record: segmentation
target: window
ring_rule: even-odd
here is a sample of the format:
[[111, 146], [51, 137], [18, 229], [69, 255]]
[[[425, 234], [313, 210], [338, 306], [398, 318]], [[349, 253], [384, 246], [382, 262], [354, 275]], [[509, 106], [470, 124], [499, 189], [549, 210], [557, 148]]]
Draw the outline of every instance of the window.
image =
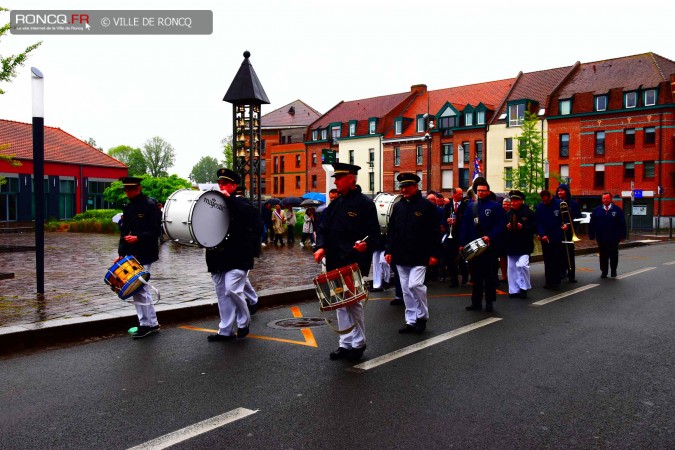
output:
[[522, 104], [510, 105], [508, 108], [509, 126], [521, 126], [524, 120], [525, 104], [521, 103]]
[[595, 164], [594, 185], [595, 188], [603, 188], [604, 186], [605, 172], [605, 168], [604, 164]]
[[396, 135], [400, 135], [402, 132], [402, 119], [400, 118], [396, 118], [394, 124], [394, 131]]
[[394, 166], [400, 166], [401, 163], [400, 158], [400, 147], [395, 147], [394, 150]]
[[399, 172], [395, 172], [393, 173], [394, 181], [394, 189], [396, 190], [400, 190], [400, 184], [397, 178], [399, 174]]
[[[87, 203], [85, 206], [85, 210], [98, 209], [105, 209], [114, 208], [113, 205], [104, 200], [103, 195], [103, 191], [111, 185], [111, 182], [95, 181], [88, 181], [88, 192]], [[2, 208], [0, 205], [0, 216], [2, 213]]]
[[637, 105], [637, 93], [635, 92], [628, 92], [624, 94], [624, 107], [627, 108], [635, 108]]
[[560, 175], [563, 180], [565, 180], [569, 179], [569, 165], [560, 165]]
[[317, 155], [316, 153], [312, 153], [312, 166], [316, 166], [317, 164]]
[[341, 134], [341, 126], [337, 125], [338, 126], [332, 126], [331, 129], [331, 137], [332, 139], [336, 139], [340, 138]]
[[654, 161], [646, 161], [643, 163], [644, 177], [645, 178], [654, 178], [655, 174], [655, 165]]
[[425, 119], [423, 115], [418, 115], [417, 118], [417, 132], [424, 132], [426, 127], [425, 126]]
[[[278, 173], [279, 171], [279, 164], [278, 157], [275, 156], [273, 159], [273, 173]], [[275, 191], [276, 193], [276, 188]]]
[[570, 137], [569, 134], [560, 134], [559, 137], [559, 156], [562, 157], [569, 157], [569, 141]]
[[18, 202], [19, 182], [19, 178], [11, 177], [7, 177], [4, 184], [0, 185], [0, 221], [14, 221], [18, 220]]
[[466, 113], [465, 114], [465, 126], [473, 126], [473, 112], [468, 112]]
[[625, 162], [624, 165], [624, 178], [634, 178], [635, 174], [635, 163], [633, 162]]
[[369, 163], [371, 163], [370, 167], [371, 166], [372, 168], [375, 160], [375, 152], [374, 148], [370, 148], [369, 151]]
[[509, 190], [513, 188], [513, 168], [511, 167], [505, 167], [504, 170], [504, 179], [505, 183], [504, 185], [506, 190]]
[[349, 136], [355, 136], [356, 132], [356, 121], [350, 121], [349, 124]]
[[321, 140], [327, 140], [327, 129], [322, 129], [321, 132]]
[[283, 173], [285, 170], [285, 158], [284, 156], [280, 156], [279, 161], [280, 165], [279, 169], [280, 173]]
[[454, 159], [454, 154], [453, 143], [449, 143], [447, 144], [443, 144], [442, 147], [441, 163], [446, 164], [453, 163]]
[[442, 179], [441, 188], [443, 190], [449, 190], [453, 188], [453, 170], [442, 170], [441, 173], [441, 181]]
[[654, 106], [656, 103], [656, 90], [654, 89], [649, 89], [651, 90], [646, 90], [644, 93], [644, 106]]
[[312, 140], [314, 141], [318, 140], [318, 130], [313, 130], [312, 133]]
[[273, 193], [276, 194], [278, 193], [279, 178], [278, 177], [274, 177], [273, 180]]
[[483, 142], [481, 141], [476, 141], [475, 144], [475, 157], [481, 160], [482, 162], [483, 158]]
[[513, 158], [513, 139], [511, 138], [505, 138], [504, 143], [505, 141], [505, 160], [512, 160]]
[[311, 186], [313, 189], [317, 188], [317, 175], [312, 175], [311, 180]]
[[369, 172], [369, 190], [372, 192], [374, 192], [375, 186], [375, 176], [374, 172]]
[[625, 129], [624, 132], [624, 146], [633, 146], [635, 143], [635, 129]]
[[462, 143], [462, 146], [464, 150], [464, 155], [463, 159], [464, 163], [469, 163], [470, 159], [470, 143], [467, 141], [466, 141]]
[[299, 176], [294, 177], [296, 178], [295, 188], [298, 189], [302, 188], [301, 187], [301, 177]]
[[605, 154], [605, 132], [603, 131], [599, 131], [595, 133], [595, 155], [600, 156]]
[[349, 164], [354, 164], [354, 150], [349, 150]]
[[559, 112], [560, 115], [567, 115], [571, 114], [572, 104], [572, 103], [571, 99], [564, 99], [566, 100], [561, 100], [559, 104], [560, 111]]
[[370, 119], [369, 122], [369, 134], [375, 134], [376, 132], [377, 119]]
[[470, 185], [469, 180], [469, 169], [465, 168], [461, 168], [463, 169], [459, 169], [459, 185], [462, 189], [466, 190]]
[[447, 129], [456, 127], [456, 117], [454, 116], [447, 116], [445, 117], [441, 117], [439, 120], [439, 128], [442, 129]]
[[280, 194], [284, 194], [285, 190], [285, 177], [281, 176], [283, 177], [280, 177]]
[[485, 111], [477, 111], [476, 114], [476, 124], [479, 125], [484, 125], [485, 123]]
[[655, 127], [645, 127], [644, 130], [644, 144], [654, 144], [655, 142]]
[[416, 174], [420, 179], [420, 180], [418, 183], [418, 187], [421, 191], [423, 183], [423, 172], [421, 171], [417, 171]]
[[607, 95], [601, 95], [595, 97], [595, 110], [598, 111], [605, 111], [607, 108]]
[[300, 168], [301, 166], [301, 156], [302, 155], [298, 154], [296, 156], [296, 168]]
[[416, 149], [416, 164], [418, 165], [422, 165], [423, 163], [423, 146], [419, 145]]

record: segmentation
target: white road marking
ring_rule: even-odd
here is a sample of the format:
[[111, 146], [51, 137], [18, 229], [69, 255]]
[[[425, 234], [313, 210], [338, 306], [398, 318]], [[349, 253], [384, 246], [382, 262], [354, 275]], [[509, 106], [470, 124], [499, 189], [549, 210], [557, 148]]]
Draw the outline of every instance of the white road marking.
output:
[[432, 338], [412, 345], [364, 362], [346, 370], [361, 372], [369, 370], [402, 357], [463, 334], [502, 320], [502, 318], [493, 317], [465, 326], [459, 328]]
[[616, 279], [621, 279], [625, 278], [642, 273], [648, 271], [655, 269], [657, 268], [655, 267], [648, 267], [642, 269], [631, 272], [617, 276]]
[[556, 295], [533, 303], [530, 305], [537, 306], [541, 306], [561, 299], [592, 288], [599, 286], [599, 284], [590, 284], [585, 286]]
[[257, 413], [259, 410], [251, 410], [244, 408], [239, 408], [197, 423], [134, 447], [128, 450], [150, 449], [157, 450], [166, 448], [194, 437], [253, 414]]
[[675, 261], [671, 261], [669, 262], [663, 263], [663, 265], [675, 265]]

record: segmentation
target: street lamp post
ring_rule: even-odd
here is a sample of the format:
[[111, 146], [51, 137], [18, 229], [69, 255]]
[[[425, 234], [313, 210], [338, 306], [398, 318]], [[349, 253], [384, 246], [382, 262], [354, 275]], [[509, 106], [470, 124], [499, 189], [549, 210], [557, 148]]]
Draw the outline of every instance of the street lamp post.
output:
[[424, 137], [427, 144], [427, 180], [426, 187], [427, 195], [431, 190], [431, 169], [432, 165], [431, 160], [431, 136], [429, 132], [427, 132]]
[[44, 175], [44, 91], [43, 74], [36, 68], [32, 66], [32, 109], [33, 113], [32, 124], [33, 150], [34, 180], [35, 222], [36, 270], [37, 294], [44, 294]]

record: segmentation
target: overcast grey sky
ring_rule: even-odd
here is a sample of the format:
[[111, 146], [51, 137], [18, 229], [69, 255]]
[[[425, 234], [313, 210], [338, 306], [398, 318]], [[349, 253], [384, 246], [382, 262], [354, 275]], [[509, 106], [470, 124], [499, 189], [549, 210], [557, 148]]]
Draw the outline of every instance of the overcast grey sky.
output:
[[[175, 147], [177, 159], [170, 172], [186, 178], [201, 156], [222, 157], [220, 140], [231, 133], [231, 105], [221, 101], [248, 49], [252, 63], [272, 104], [263, 106], [263, 115], [299, 98], [323, 114], [341, 100], [351, 100], [408, 91], [412, 84], [426, 84], [430, 90], [513, 77], [520, 71], [528, 72], [652, 51], [670, 59], [675, 59], [672, 25], [675, 14], [675, 2], [644, 0], [628, 8], [609, 0], [569, 0], [565, 2], [525, 0], [468, 2], [438, 1], [412, 2], [403, 0], [320, 2], [315, 0], [205, 1], [108, 1], [0, 0], [2, 7], [25, 10], [68, 9], [125, 10], [134, 9], [212, 9], [215, 27], [212, 35], [190, 36], [34, 36], [6, 35], [0, 44], [0, 55], [11, 55], [39, 40], [43, 41], [11, 84], [3, 84], [6, 94], [0, 97], [0, 118], [31, 122], [30, 66], [38, 67], [45, 76], [45, 124], [62, 129], [81, 139], [93, 138], [105, 149], [124, 144], [140, 148], [149, 137], [161, 136]], [[0, 15], [2, 23], [10, 22], [8, 12]]]

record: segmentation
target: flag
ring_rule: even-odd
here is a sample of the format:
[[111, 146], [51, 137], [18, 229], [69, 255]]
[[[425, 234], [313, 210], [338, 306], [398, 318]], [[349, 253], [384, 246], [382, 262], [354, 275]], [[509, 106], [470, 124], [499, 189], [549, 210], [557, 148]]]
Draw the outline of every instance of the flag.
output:
[[482, 172], [481, 159], [479, 158], [475, 158], [474, 161], [474, 168], [473, 177], [472, 181], [476, 179], [477, 177], [482, 176]]

